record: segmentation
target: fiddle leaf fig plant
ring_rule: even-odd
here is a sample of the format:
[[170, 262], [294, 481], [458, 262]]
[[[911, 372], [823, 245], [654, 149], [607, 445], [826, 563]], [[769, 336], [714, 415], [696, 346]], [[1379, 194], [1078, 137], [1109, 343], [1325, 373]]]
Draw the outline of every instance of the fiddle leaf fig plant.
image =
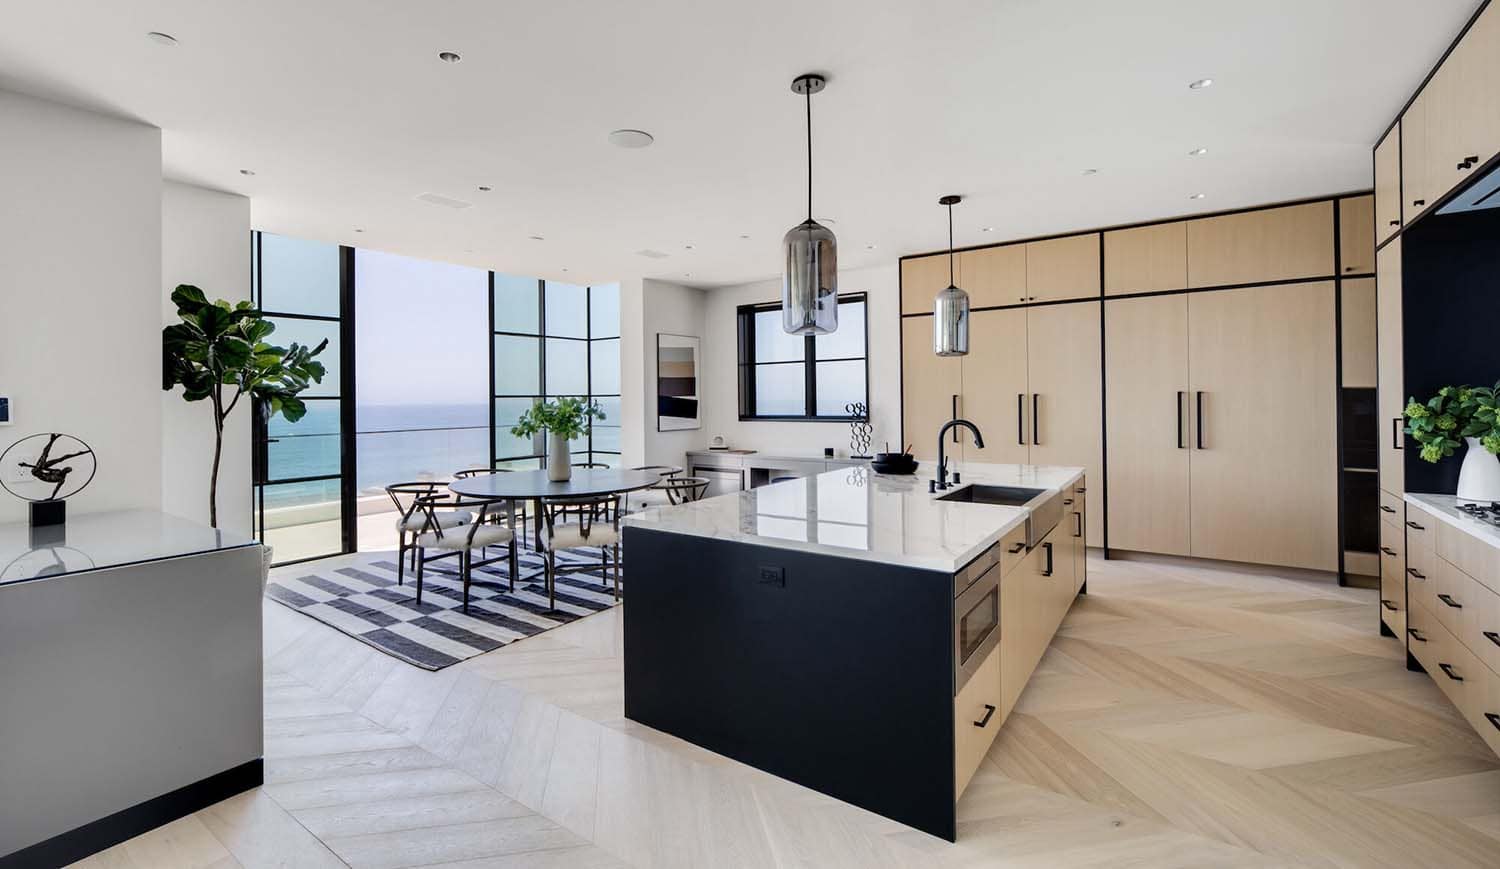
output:
[[1493, 454], [1500, 454], [1500, 383], [1495, 387], [1445, 386], [1424, 403], [1410, 397], [1404, 413], [1408, 423], [1404, 431], [1420, 444], [1420, 456], [1423, 460], [1434, 463], [1453, 455], [1465, 438], [1476, 438], [1485, 450]]
[[297, 422], [308, 410], [298, 395], [326, 375], [324, 365], [314, 359], [326, 349], [327, 339], [312, 348], [294, 342], [285, 348], [267, 342], [276, 326], [249, 302], [208, 301], [201, 288], [179, 284], [171, 295], [181, 322], [163, 328], [163, 391], [182, 384], [187, 402], [209, 400], [213, 413], [215, 440], [209, 491], [209, 523], [217, 528], [217, 485], [222, 453], [224, 422], [242, 397], [248, 394], [272, 416], [280, 412], [289, 422]]
[[579, 437], [587, 431], [591, 419], [605, 420], [605, 415], [596, 402], [576, 398], [566, 397], [553, 402], [546, 401], [533, 405], [524, 412], [510, 431], [514, 436], [531, 438], [545, 430], [570, 441]]

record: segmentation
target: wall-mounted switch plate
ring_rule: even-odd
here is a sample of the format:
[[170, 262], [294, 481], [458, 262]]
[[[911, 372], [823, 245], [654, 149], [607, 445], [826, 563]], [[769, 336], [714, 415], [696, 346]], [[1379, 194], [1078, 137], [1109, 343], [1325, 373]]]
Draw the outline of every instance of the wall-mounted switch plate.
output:
[[784, 567], [780, 566], [767, 566], [763, 565], [759, 567], [759, 583], [769, 585], [774, 585], [780, 587], [785, 587], [786, 581], [786, 571]]

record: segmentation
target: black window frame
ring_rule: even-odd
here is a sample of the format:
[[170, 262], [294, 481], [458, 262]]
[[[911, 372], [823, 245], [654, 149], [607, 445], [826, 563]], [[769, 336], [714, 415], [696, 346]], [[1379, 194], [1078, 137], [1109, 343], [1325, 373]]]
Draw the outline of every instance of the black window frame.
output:
[[[756, 362], [755, 357], [755, 314], [783, 310], [781, 302], [756, 303], [738, 306], [736, 310], [738, 403], [739, 420], [743, 422], [756, 421], [844, 423], [868, 418], [870, 381], [869, 370], [869, 333], [870, 307], [867, 292], [838, 294], [839, 305], [857, 303], [865, 305], [863, 340], [864, 352], [862, 356], [840, 357], [820, 360], [816, 356], [816, 335], [805, 336], [803, 354], [804, 414], [762, 414], [757, 412], [755, 394], [757, 368], [770, 365], [796, 365], [798, 361], [772, 362]], [[864, 367], [864, 394], [862, 400], [868, 412], [860, 418], [850, 414], [822, 415], [817, 414], [817, 362], [860, 361]]]

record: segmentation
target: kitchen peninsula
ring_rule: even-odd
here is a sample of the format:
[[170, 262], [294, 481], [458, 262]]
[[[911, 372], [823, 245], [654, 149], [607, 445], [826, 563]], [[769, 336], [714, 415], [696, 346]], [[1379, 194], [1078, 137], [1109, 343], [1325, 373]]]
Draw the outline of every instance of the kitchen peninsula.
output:
[[625, 714], [628, 718], [948, 840], [956, 838], [955, 805], [1077, 593], [1086, 590], [1083, 468], [968, 464], [948, 490], [934, 490], [931, 475], [887, 476], [856, 466], [627, 517], [624, 534], [634, 577], [624, 615]]

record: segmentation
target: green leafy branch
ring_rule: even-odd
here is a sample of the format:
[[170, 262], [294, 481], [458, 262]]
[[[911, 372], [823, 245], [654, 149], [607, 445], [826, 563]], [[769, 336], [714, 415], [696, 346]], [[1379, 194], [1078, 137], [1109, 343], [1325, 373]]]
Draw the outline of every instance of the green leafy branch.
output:
[[1404, 431], [1420, 444], [1420, 455], [1423, 460], [1434, 463], [1453, 455], [1465, 438], [1477, 438], [1485, 450], [1493, 454], [1500, 454], [1500, 383], [1495, 387], [1445, 386], [1424, 403], [1410, 397], [1404, 413], [1408, 423]]
[[592, 419], [604, 420], [605, 415], [596, 402], [575, 398], [565, 397], [553, 402], [543, 402], [535, 404], [524, 412], [510, 431], [514, 436], [530, 438], [544, 431], [559, 435], [570, 441], [579, 437], [587, 431]]

